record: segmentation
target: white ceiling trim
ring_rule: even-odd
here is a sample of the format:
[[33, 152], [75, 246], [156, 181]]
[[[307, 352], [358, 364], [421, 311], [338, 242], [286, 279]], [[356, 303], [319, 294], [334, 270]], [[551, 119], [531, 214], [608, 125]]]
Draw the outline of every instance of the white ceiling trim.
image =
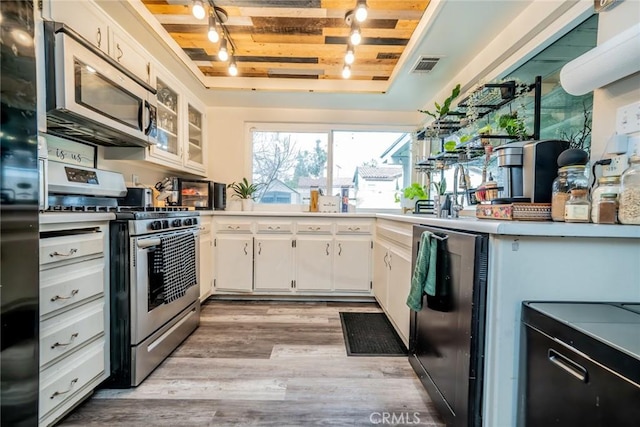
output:
[[277, 91], [328, 92], [336, 91], [350, 93], [383, 93], [387, 90], [388, 82], [384, 81], [332, 80], [320, 80], [278, 79], [262, 77], [205, 77], [202, 82], [208, 87], [235, 89]]

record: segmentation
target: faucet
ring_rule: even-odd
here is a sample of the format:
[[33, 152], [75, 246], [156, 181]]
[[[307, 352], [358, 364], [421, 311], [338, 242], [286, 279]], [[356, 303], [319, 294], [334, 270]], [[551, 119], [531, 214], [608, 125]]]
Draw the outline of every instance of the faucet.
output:
[[[454, 183], [453, 192], [453, 200], [451, 208], [451, 218], [459, 218], [459, 212], [464, 208], [463, 203], [468, 190], [467, 186], [465, 170], [461, 163], [457, 163], [454, 170], [453, 185]], [[463, 184], [462, 187], [465, 191], [462, 195], [462, 200], [459, 204], [458, 199], [458, 189], [459, 185], [458, 178], [458, 173], [461, 171], [463, 176], [461, 176]]]

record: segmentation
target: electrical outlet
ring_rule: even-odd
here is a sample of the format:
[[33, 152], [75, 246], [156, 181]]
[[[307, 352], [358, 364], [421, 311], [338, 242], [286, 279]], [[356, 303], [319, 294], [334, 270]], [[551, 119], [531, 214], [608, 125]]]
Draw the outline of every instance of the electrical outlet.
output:
[[602, 176], [620, 176], [628, 166], [628, 159], [627, 155], [619, 155], [611, 158], [611, 163], [603, 168]]
[[138, 186], [139, 182], [139, 178], [138, 175], [134, 174], [132, 174], [132, 183], [134, 187]]
[[620, 107], [616, 110], [616, 130], [618, 134], [630, 134], [636, 132], [640, 132], [640, 101]]

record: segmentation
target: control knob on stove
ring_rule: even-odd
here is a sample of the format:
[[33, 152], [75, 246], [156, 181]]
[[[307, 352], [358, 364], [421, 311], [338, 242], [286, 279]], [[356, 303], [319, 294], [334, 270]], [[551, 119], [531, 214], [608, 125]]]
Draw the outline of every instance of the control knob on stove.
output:
[[152, 230], [160, 230], [162, 227], [162, 225], [160, 221], [156, 220], [157, 221], [153, 221], [149, 224], [149, 228]]
[[191, 218], [186, 218], [185, 220], [184, 218], [183, 225], [188, 226], [192, 225], [193, 223]]
[[180, 219], [174, 219], [172, 223], [172, 226], [175, 227], [180, 227], [182, 224], [182, 220]]
[[165, 229], [169, 228], [169, 221], [167, 220], [162, 220], [162, 228]]

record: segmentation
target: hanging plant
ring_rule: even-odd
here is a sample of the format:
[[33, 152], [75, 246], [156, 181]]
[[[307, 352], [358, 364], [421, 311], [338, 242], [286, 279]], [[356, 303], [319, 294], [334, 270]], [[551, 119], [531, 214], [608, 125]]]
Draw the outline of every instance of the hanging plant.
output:
[[449, 113], [452, 101], [460, 95], [461, 85], [457, 84], [452, 90], [451, 95], [443, 101], [442, 105], [436, 102], [434, 104], [435, 108], [435, 112], [427, 110], [417, 110], [420, 112], [431, 116], [435, 119], [438, 120], [445, 116]]

